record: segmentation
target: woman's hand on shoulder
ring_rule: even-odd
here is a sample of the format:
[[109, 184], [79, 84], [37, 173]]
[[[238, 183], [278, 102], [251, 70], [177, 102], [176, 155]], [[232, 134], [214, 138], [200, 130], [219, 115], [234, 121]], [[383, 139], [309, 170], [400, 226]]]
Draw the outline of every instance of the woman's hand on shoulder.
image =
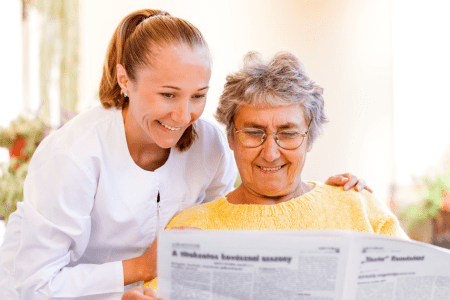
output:
[[131, 289], [124, 293], [121, 300], [161, 300], [163, 299], [157, 298], [156, 294], [152, 289], [145, 287], [137, 287], [132, 289]]
[[350, 173], [344, 173], [346, 174], [341, 174], [333, 176], [332, 176], [325, 182], [327, 185], [342, 186], [346, 191], [352, 188], [359, 192], [365, 189], [369, 192], [373, 194], [373, 190], [365, 183], [364, 179], [359, 179], [354, 175]]

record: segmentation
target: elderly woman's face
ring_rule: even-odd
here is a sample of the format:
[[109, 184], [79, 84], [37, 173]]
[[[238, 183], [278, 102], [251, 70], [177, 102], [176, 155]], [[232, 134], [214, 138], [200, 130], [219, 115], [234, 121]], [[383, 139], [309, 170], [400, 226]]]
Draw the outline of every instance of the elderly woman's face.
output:
[[[254, 148], [249, 148], [245, 147], [239, 142], [237, 134], [234, 132], [234, 139], [229, 141], [230, 147], [234, 152], [236, 162], [241, 176], [243, 188], [255, 195], [266, 197], [279, 197], [290, 196], [294, 197], [301, 185], [301, 173], [305, 162], [307, 149], [307, 137], [298, 149], [288, 150], [279, 147], [273, 134], [269, 134], [263, 144]], [[266, 108], [241, 106], [235, 120], [234, 124], [237, 130], [241, 130], [245, 128], [260, 128], [268, 132], [275, 132], [288, 129], [296, 130], [304, 133], [308, 130], [302, 109], [299, 105]]]

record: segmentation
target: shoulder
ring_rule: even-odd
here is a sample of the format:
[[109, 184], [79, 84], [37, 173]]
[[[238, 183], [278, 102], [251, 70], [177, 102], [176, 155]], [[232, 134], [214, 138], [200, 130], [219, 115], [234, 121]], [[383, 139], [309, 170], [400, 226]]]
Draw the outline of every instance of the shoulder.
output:
[[354, 191], [355, 190], [344, 191], [342, 187], [331, 186], [321, 183], [314, 182], [316, 185], [317, 193], [322, 199], [322, 204], [333, 207], [337, 210], [343, 211], [343, 209], [351, 215], [358, 217], [365, 217], [371, 226], [374, 233], [378, 233], [385, 234], [408, 239], [406, 234], [401, 227], [397, 218], [390, 210], [389, 207], [375, 196], [365, 190], [360, 192]]
[[204, 117], [200, 117], [195, 124], [195, 129], [198, 134], [198, 140], [195, 141], [202, 144], [206, 143], [213, 146], [228, 147], [228, 144], [225, 136], [223, 132], [219, 126]]
[[54, 134], [56, 140], [68, 142], [72, 141], [76, 144], [81, 142], [73, 138], [84, 139], [94, 136], [105, 129], [103, 125], [106, 123], [117, 122], [118, 120], [122, 121], [121, 112], [122, 111], [114, 108], [106, 109], [101, 106], [96, 106], [80, 113], [67, 123]]
[[106, 109], [100, 106], [96, 106], [85, 111], [81, 112], [59, 129], [45, 138], [43, 142], [49, 142], [46, 140], [51, 140], [55, 147], [59, 146], [66, 148], [65, 146], [72, 146], [83, 142], [83, 140], [93, 136], [103, 128], [100, 126], [106, 122], [116, 121], [118, 119], [118, 115], [121, 111], [114, 108]]
[[384, 208], [386, 206], [381, 201], [369, 192], [365, 190], [358, 192], [353, 189], [346, 191], [343, 190], [343, 187], [339, 186], [333, 186], [320, 182], [313, 182], [315, 185], [314, 192], [315, 196], [325, 199], [329, 204], [334, 202], [338, 205], [344, 204], [349, 205], [363, 206], [367, 208], [371, 208], [376, 207]]
[[195, 129], [197, 133], [197, 138], [192, 145], [186, 152], [186, 156], [187, 154], [193, 162], [199, 160], [206, 163], [210, 167], [217, 166], [225, 160], [229, 161], [232, 157], [232, 152], [229, 147], [226, 137], [220, 128], [212, 122], [202, 117], [195, 122]]
[[175, 227], [187, 226], [196, 227], [204, 229], [207, 229], [211, 219], [214, 219], [214, 216], [219, 213], [220, 215], [220, 208], [225, 204], [226, 198], [222, 197], [211, 202], [195, 206], [188, 209], [182, 212], [177, 215], [171, 220], [167, 226], [168, 229]]
[[106, 109], [100, 106], [96, 106], [80, 113], [59, 129], [48, 136], [40, 143], [33, 157], [35, 163], [48, 161], [50, 157], [61, 156], [65, 156], [76, 161], [81, 161], [89, 156], [96, 155], [96, 153], [101, 154], [101, 149], [105, 146], [103, 142], [113, 143], [112, 139], [105, 138], [105, 136], [110, 130], [117, 134], [117, 128], [120, 128], [121, 111], [114, 108], [110, 109]]
[[103, 125], [106, 123], [110, 124], [112, 122], [116, 124], [118, 120], [122, 120], [121, 115], [121, 111], [114, 108], [106, 109], [101, 106], [96, 106], [94, 107], [82, 112], [77, 115], [58, 130], [49, 136], [48, 138], [54, 140], [54, 142], [61, 146], [66, 145], [74, 145], [83, 143], [83, 139], [87, 139], [98, 134], [100, 132], [105, 130]]

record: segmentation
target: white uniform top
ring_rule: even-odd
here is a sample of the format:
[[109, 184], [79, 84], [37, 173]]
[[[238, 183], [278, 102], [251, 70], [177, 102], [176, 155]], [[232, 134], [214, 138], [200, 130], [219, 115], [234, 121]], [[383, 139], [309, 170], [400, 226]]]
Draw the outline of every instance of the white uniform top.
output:
[[154, 239], [157, 229], [157, 195], [159, 191], [161, 210], [159, 228], [163, 229], [177, 212], [199, 203], [214, 200], [232, 189], [237, 176], [237, 168], [225, 137], [218, 127], [203, 118], [195, 122], [198, 137], [188, 151], [180, 152], [172, 147], [167, 163], [153, 172], [143, 170], [134, 163], [128, 150], [121, 110], [103, 108], [99, 106], [80, 114], [55, 133], [44, 139], [32, 158], [24, 188], [24, 202], [18, 204], [18, 210], [10, 216], [0, 254], [0, 299], [59, 299], [63, 298], [90, 299], [120, 299], [124, 291], [140, 283], [124, 287], [122, 260], [137, 257], [145, 253]]

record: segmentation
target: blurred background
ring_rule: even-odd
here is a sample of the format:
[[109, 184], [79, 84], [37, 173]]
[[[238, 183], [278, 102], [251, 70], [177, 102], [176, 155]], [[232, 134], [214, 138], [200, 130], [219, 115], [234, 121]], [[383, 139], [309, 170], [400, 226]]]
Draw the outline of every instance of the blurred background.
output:
[[303, 175], [304, 179], [324, 181], [331, 175], [350, 172], [365, 180], [379, 198], [388, 204], [399, 217], [412, 238], [445, 246], [450, 241], [450, 150], [449, 117], [450, 111], [450, 95], [447, 91], [450, 80], [450, 20], [448, 16], [450, 5], [447, 1], [367, 0], [235, 0], [219, 1], [197, 0], [131, 0], [114, 2], [103, 0], [7, 0], [0, 4], [0, 30], [3, 38], [0, 53], [2, 57], [0, 127], [0, 161], [3, 167], [0, 182], [0, 213], [6, 217], [22, 197], [21, 190], [29, 159], [41, 138], [61, 126], [75, 114], [99, 103], [98, 90], [104, 57], [109, 40], [121, 19], [130, 12], [143, 8], [158, 8], [189, 21], [201, 30], [209, 44], [213, 57], [213, 72], [204, 116], [214, 121], [213, 114], [227, 74], [238, 69], [246, 52], [256, 50], [268, 59], [278, 51], [291, 51], [301, 59], [311, 77], [324, 87], [325, 107], [330, 121], [308, 156]]

